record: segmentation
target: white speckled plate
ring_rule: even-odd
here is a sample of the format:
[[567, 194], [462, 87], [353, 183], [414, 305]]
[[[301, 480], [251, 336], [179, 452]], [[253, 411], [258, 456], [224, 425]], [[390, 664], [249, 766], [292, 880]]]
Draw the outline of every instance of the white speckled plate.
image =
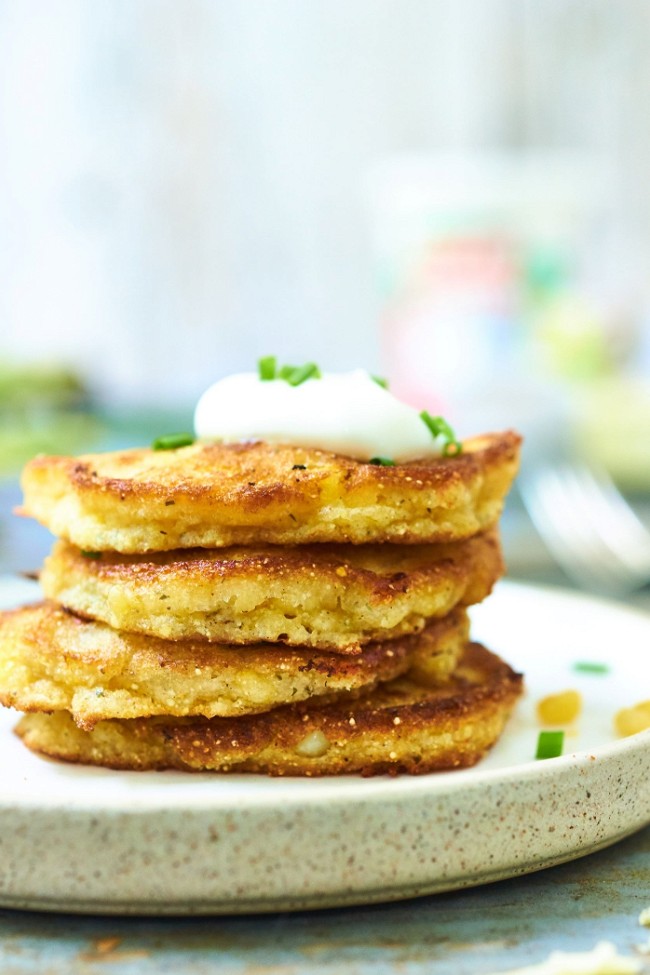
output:
[[[650, 617], [617, 605], [567, 593], [502, 583], [488, 602], [474, 610], [474, 635], [526, 673], [528, 692], [495, 750], [475, 769], [418, 777], [310, 780], [169, 773], [127, 773], [68, 766], [40, 759], [28, 752], [10, 732], [16, 716], [5, 711], [0, 718], [0, 905], [72, 911], [157, 914], [230, 913], [310, 908], [390, 900], [479, 884], [550, 866], [603, 848], [650, 822], [650, 731], [617, 741], [611, 721], [616, 709], [650, 697]], [[551, 690], [579, 687], [586, 703], [578, 732], [567, 737], [566, 755], [539, 763], [532, 760], [539, 730], [534, 719], [534, 701]], [[1, 603], [11, 605], [38, 595], [28, 583], [6, 582], [0, 589]], [[577, 675], [571, 667], [578, 660], [605, 662], [611, 669], [607, 675]]]

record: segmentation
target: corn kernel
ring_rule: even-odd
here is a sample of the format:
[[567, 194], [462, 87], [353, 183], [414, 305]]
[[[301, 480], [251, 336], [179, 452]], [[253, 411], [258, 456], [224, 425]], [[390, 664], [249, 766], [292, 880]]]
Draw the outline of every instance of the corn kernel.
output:
[[549, 695], [539, 700], [537, 704], [537, 713], [538, 719], [542, 724], [560, 726], [570, 724], [578, 717], [582, 709], [582, 699], [580, 693], [575, 690], [568, 690]]
[[329, 748], [330, 743], [326, 736], [319, 730], [314, 730], [306, 735], [298, 744], [295, 748], [296, 753], [301, 756], [311, 758], [315, 758], [323, 756]]
[[650, 699], [639, 703], [632, 707], [619, 710], [614, 717], [614, 723], [616, 732], [621, 736], [629, 736], [650, 728]]

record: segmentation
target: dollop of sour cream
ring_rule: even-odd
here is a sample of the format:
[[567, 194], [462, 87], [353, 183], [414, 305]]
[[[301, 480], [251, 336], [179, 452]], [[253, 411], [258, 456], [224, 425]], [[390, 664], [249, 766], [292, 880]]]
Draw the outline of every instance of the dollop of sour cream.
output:
[[321, 449], [366, 461], [376, 457], [388, 458], [397, 462], [441, 455], [442, 441], [434, 437], [417, 410], [400, 401], [362, 369], [346, 373], [327, 373], [294, 386], [281, 379], [263, 380], [255, 373], [234, 374], [215, 383], [199, 398], [194, 417], [195, 434], [200, 439], [230, 442], [257, 440]]

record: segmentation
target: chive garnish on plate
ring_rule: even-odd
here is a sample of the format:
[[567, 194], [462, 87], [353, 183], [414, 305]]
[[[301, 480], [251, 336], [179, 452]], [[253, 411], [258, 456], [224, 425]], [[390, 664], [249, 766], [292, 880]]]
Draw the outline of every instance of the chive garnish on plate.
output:
[[563, 752], [564, 740], [564, 731], [559, 730], [555, 731], [543, 731], [539, 733], [535, 758], [539, 760], [552, 758], [561, 756]]
[[386, 457], [378, 456], [370, 459], [368, 463], [375, 465], [388, 467], [389, 466], [395, 466], [395, 461]]
[[102, 554], [101, 552], [95, 551], [80, 550], [81, 555], [86, 558], [96, 560], [101, 558]]
[[388, 391], [389, 385], [388, 381], [386, 378], [374, 375], [371, 375], [371, 379], [378, 385], [384, 389]]
[[153, 441], [152, 446], [152, 450], [166, 450], [175, 449], [193, 444], [196, 440], [191, 433], [183, 432], [160, 436]]
[[589, 661], [578, 661], [573, 664], [573, 670], [577, 672], [598, 675], [610, 673], [610, 666], [604, 663]]

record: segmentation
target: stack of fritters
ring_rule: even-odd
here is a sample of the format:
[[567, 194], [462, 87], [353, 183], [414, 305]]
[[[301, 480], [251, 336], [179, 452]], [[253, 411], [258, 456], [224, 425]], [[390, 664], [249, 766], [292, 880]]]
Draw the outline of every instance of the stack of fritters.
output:
[[309, 775], [427, 771], [474, 764], [496, 740], [521, 689], [521, 678], [485, 648], [470, 642], [466, 607], [485, 598], [503, 571], [496, 524], [518, 463], [519, 436], [509, 433], [466, 440], [461, 455], [383, 467], [317, 450], [260, 443], [195, 445], [167, 451], [136, 450], [81, 457], [39, 457], [24, 471], [24, 510], [60, 536], [40, 575], [46, 602], [0, 616], [0, 702], [26, 712], [16, 730], [30, 748], [54, 757], [120, 768], [171, 768]]

